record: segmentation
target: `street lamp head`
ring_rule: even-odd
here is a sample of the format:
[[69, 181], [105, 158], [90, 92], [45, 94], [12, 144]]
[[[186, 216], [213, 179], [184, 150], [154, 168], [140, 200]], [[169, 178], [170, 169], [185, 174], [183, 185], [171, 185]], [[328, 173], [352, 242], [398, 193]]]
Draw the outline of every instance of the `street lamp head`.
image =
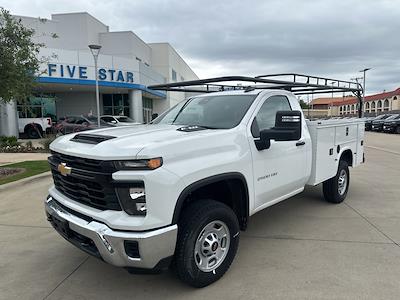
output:
[[365, 68], [365, 69], [358, 71], [361, 72], [365, 72], [369, 70], [371, 70], [371, 68]]
[[101, 47], [100, 45], [90, 44], [92, 45], [88, 45], [88, 46], [90, 49], [93, 56], [97, 57], [99, 54]]

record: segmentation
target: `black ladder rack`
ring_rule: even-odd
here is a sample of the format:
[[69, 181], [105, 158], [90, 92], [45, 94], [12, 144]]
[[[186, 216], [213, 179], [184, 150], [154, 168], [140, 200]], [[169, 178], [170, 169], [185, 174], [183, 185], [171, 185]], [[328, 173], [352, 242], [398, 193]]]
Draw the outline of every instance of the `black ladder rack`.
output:
[[362, 117], [362, 97], [363, 91], [362, 87], [359, 83], [322, 77], [293, 73], [282, 73], [278, 74], [260, 75], [255, 77], [243, 76], [227, 76], [203, 79], [186, 81], [147, 86], [149, 89], [179, 92], [206, 93], [210, 93], [219, 91], [236, 90], [243, 90], [248, 91], [256, 89], [282, 89], [290, 91], [296, 95], [319, 94], [327, 93], [348, 92], [352, 93], [358, 98], [359, 104], [359, 117]]

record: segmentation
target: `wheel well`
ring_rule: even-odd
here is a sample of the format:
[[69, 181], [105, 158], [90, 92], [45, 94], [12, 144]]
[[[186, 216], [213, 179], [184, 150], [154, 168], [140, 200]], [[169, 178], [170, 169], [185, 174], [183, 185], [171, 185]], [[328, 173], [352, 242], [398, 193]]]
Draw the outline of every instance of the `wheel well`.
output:
[[346, 161], [349, 166], [353, 166], [353, 155], [351, 150], [348, 149], [344, 151], [341, 155], [340, 160], [341, 162], [341, 160]]
[[225, 174], [213, 176], [194, 183], [188, 186], [181, 194], [176, 205], [173, 218], [173, 223], [178, 223], [181, 211], [183, 210], [191, 203], [197, 200], [204, 199], [212, 199], [223, 203], [230, 207], [235, 213], [238, 218], [240, 229], [245, 230], [247, 226], [247, 222], [249, 214], [249, 204], [247, 183], [243, 175], [234, 173], [232, 174]]
[[27, 124], [24, 128], [24, 132], [27, 133], [27, 131], [31, 128], [35, 128], [36, 125], [36, 127], [39, 131], [43, 132], [42, 126], [39, 124], [33, 123], [29, 123], [31, 124]]

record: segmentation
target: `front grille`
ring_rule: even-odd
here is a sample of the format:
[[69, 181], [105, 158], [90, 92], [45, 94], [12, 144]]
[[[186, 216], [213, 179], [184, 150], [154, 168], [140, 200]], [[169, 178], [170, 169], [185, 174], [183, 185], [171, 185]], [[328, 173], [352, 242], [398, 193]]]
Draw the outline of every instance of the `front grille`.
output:
[[[102, 210], [121, 210], [121, 208], [112, 181], [112, 174], [115, 170], [112, 162], [88, 159], [75, 157], [53, 152], [49, 159], [50, 164], [55, 187], [60, 192], [71, 199], [80, 203]], [[58, 167], [61, 163], [65, 163], [68, 167], [72, 168], [71, 173], [65, 176], [58, 171]]]

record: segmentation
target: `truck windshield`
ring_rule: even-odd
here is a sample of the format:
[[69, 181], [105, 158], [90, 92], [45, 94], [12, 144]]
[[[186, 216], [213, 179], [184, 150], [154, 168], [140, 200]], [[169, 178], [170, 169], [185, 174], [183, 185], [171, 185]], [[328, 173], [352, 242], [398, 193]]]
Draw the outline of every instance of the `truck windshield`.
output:
[[238, 125], [253, 102], [257, 95], [226, 95], [214, 96], [206, 95], [208, 96], [196, 97], [181, 102], [154, 120], [151, 124], [163, 124], [190, 125], [213, 129], [229, 129]]

